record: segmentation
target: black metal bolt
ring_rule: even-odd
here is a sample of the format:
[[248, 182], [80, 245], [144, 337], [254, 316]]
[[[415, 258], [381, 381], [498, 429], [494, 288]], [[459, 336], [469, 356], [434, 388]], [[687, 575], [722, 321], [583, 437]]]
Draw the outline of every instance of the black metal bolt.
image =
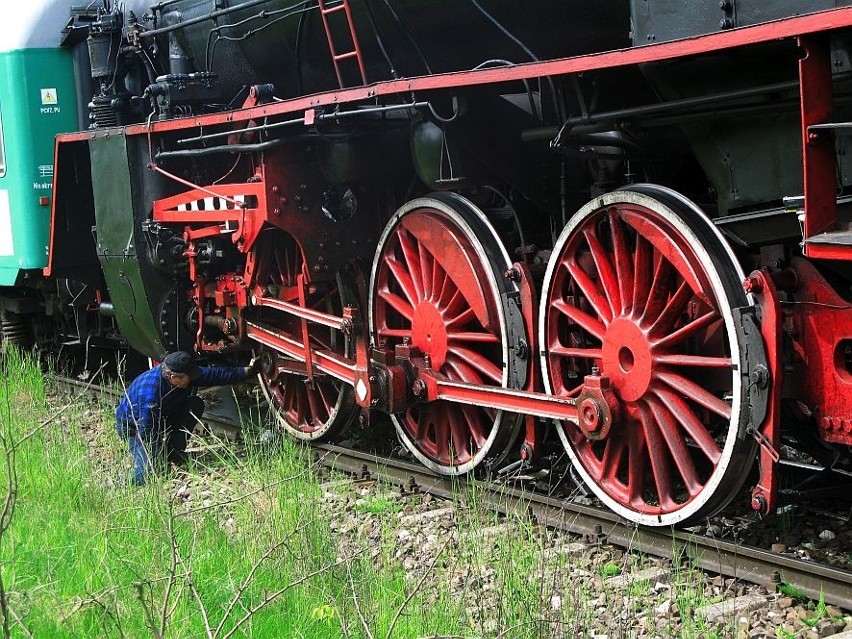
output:
[[520, 270], [514, 267], [507, 269], [504, 273], [504, 279], [511, 281], [515, 281], [515, 282], [520, 280], [521, 276]]

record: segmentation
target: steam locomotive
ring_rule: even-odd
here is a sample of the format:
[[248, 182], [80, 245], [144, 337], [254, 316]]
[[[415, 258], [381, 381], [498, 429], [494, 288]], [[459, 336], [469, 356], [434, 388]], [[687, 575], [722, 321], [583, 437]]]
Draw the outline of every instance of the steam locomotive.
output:
[[800, 451], [828, 468], [848, 471], [852, 457], [852, 153], [852, 2], [838, 0], [729, 0], [685, 3], [674, 0], [296, 0], [162, 0], [158, 3], [34, 0], [0, 28], [0, 304], [4, 342], [84, 352], [123, 349], [154, 358], [176, 348], [235, 359], [262, 352], [261, 385], [284, 431], [302, 440], [330, 440], [384, 412], [413, 456], [439, 474], [487, 473], [535, 462], [550, 441], [561, 443], [577, 474], [604, 503], [630, 521], [656, 526], [691, 525], [725, 508], [748, 481], [755, 512], [775, 512], [782, 446]]

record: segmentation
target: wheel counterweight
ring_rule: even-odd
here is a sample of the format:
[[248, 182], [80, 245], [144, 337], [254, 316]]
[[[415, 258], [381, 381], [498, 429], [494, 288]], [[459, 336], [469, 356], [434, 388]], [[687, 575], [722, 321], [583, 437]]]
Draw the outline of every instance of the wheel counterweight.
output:
[[[514, 291], [514, 284], [502, 277], [511, 262], [486, 218], [472, 203], [458, 196], [445, 194], [410, 201], [394, 214], [380, 240], [372, 270], [370, 292], [370, 321], [374, 343], [389, 349], [401, 344], [411, 345], [427, 360], [430, 367], [451, 380], [473, 384], [508, 387], [518, 366], [525, 366], [507, 348], [510, 331], [504, 296]], [[414, 406], [392, 418], [402, 443], [423, 463], [440, 474], [457, 475], [473, 471], [485, 462], [500, 462], [518, 433], [521, 415], [440, 400]]]
[[572, 218], [557, 241], [545, 278], [539, 320], [542, 373], [547, 392], [570, 398], [581, 392], [584, 377], [596, 369], [609, 380], [620, 405], [617, 418], [604, 438], [592, 438], [577, 425], [561, 422], [558, 431], [571, 461], [588, 485], [611, 509], [638, 523], [661, 525], [693, 523], [722, 509], [741, 486], [756, 456], [754, 439], [738, 437], [746, 403], [740, 376], [742, 350], [737, 338], [732, 309], [747, 305], [742, 272], [721, 235], [696, 206], [670, 190], [650, 185], [640, 185], [595, 198]]

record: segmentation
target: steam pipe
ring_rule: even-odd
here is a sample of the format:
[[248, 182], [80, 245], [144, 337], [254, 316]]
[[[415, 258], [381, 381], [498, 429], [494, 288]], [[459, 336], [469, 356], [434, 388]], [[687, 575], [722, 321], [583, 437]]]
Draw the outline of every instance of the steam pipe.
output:
[[[183, 28], [221, 17], [237, 11], [254, 7], [271, 1], [273, 0], [247, 0], [249, 1], [227, 8], [213, 11], [205, 15], [192, 18], [180, 23], [147, 31], [143, 31], [138, 34], [140, 38], [149, 38], [168, 33], [178, 29]], [[287, 8], [289, 10], [297, 7], [297, 4]]]
[[[317, 114], [314, 119], [316, 121], [341, 119], [358, 115], [366, 115], [378, 113], [385, 113], [402, 110], [430, 108], [430, 102], [415, 102], [405, 104], [371, 108], [325, 114]], [[184, 144], [198, 142], [250, 132], [259, 131], [265, 131], [297, 124], [303, 125], [305, 122], [304, 118], [297, 118], [276, 123], [202, 135], [191, 138], [185, 138], [177, 140], [177, 144]]]

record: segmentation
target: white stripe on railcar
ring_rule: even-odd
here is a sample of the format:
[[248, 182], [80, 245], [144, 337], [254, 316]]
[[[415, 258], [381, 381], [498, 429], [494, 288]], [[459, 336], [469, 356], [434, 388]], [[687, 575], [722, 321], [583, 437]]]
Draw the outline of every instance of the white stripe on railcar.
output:
[[9, 194], [7, 190], [0, 190], [0, 256], [14, 256], [14, 251]]

